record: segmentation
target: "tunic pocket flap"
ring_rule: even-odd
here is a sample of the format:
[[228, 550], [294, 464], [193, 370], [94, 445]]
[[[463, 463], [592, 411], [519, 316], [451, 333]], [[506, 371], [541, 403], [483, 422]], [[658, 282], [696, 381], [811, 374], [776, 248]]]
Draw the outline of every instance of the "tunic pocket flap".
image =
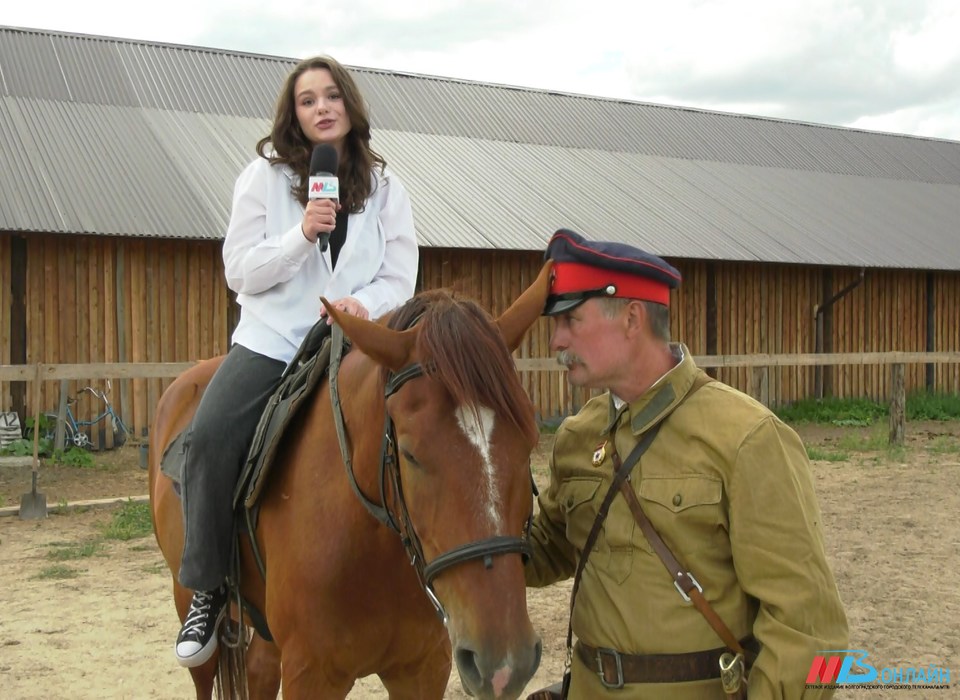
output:
[[561, 505], [565, 511], [569, 513], [570, 511], [587, 502], [592, 501], [600, 486], [601, 482], [600, 477], [579, 478], [575, 477], [564, 481], [561, 491], [560, 498]]
[[669, 509], [675, 513], [695, 506], [716, 504], [720, 502], [722, 494], [722, 480], [706, 477], [689, 476], [680, 478], [645, 478], [641, 480], [639, 492], [640, 497]]

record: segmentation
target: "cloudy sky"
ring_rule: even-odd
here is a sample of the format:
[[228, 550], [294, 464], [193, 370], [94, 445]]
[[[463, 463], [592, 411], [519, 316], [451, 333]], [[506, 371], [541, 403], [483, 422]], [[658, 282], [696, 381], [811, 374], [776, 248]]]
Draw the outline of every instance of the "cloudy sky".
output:
[[346, 64], [658, 103], [960, 140], [960, 2], [956, 0], [571, 0], [339, 0], [276, 3], [265, 0], [174, 0], [126, 5], [110, 0], [19, 0], [3, 3], [0, 24], [218, 48], [288, 57], [327, 53]]

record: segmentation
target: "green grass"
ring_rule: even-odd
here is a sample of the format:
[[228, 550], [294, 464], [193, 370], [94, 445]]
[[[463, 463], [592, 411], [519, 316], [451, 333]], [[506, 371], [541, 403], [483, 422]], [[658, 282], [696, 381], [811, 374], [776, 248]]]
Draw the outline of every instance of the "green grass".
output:
[[829, 424], [847, 426], [869, 426], [888, 413], [888, 408], [867, 399], [837, 399], [829, 398], [818, 401], [814, 399], [806, 399], [775, 409], [775, 413], [786, 423], [806, 423]]
[[[834, 425], [845, 427], [868, 427], [889, 416], [889, 408], [888, 404], [862, 398], [858, 399], [845, 399], [827, 398], [822, 400], [806, 399], [774, 409], [775, 413], [785, 422], [794, 424], [811, 423]], [[924, 420], [960, 420], [960, 394], [935, 394], [917, 393], [907, 396], [905, 409], [907, 420], [913, 421]]]
[[[0, 449], [0, 456], [33, 456], [33, 440], [18, 439], [12, 441]], [[50, 452], [43, 445], [39, 445], [38, 454], [42, 456]]]
[[904, 463], [907, 461], [907, 451], [905, 447], [901, 446], [891, 446], [886, 450], [887, 462]]
[[76, 578], [81, 573], [77, 570], [62, 564], [58, 564], [52, 566], [46, 567], [33, 577], [35, 580], [60, 580]]
[[90, 540], [79, 544], [59, 545], [47, 553], [47, 558], [57, 561], [62, 561], [79, 559], [93, 556], [100, 552], [102, 548], [102, 542], [95, 540]]
[[111, 521], [104, 529], [103, 534], [105, 539], [126, 541], [147, 536], [153, 534], [153, 529], [150, 511], [148, 503], [138, 503], [128, 500], [115, 512]]
[[54, 460], [66, 466], [70, 466], [83, 469], [96, 467], [96, 464], [93, 455], [85, 449], [73, 446], [63, 452], [58, 450], [54, 452]]
[[907, 398], [906, 409], [906, 416], [908, 420], [951, 420], [960, 418], [960, 394], [923, 394], [914, 395]]
[[[103, 527], [100, 535], [78, 543], [58, 541], [51, 543], [47, 558], [57, 562], [73, 561], [101, 554], [106, 540], [114, 540], [127, 541], [151, 535], [153, 531], [149, 505], [128, 500], [114, 512], [110, 521]], [[32, 578], [39, 580], [55, 580], [75, 578], [82, 572], [59, 563], [44, 568]], [[163, 562], [143, 568], [146, 573], [156, 573], [163, 570]], [[139, 550], [149, 549], [148, 547], [137, 545], [130, 549]]]
[[933, 439], [930, 444], [926, 447], [927, 451], [933, 454], [949, 454], [960, 453], [960, 441], [948, 435], [940, 435]]
[[884, 432], [874, 431], [869, 435], [858, 434], [854, 432], [846, 433], [837, 441], [837, 446], [841, 449], [853, 452], [885, 451], [889, 445], [889, 436]]

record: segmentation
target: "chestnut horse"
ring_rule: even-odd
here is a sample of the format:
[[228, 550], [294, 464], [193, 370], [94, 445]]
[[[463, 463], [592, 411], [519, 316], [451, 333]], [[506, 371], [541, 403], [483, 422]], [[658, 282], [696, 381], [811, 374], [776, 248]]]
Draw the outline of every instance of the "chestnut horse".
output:
[[[281, 685], [284, 700], [346, 697], [357, 678], [377, 673], [392, 699], [442, 699], [454, 659], [465, 691], [478, 699], [517, 698], [540, 664], [541, 644], [527, 616], [523, 561], [533, 501], [529, 457], [538, 437], [533, 407], [519, 380], [510, 354], [543, 310], [551, 268], [547, 262], [536, 281], [495, 321], [476, 304], [441, 291], [423, 292], [377, 323], [344, 315], [322, 302], [353, 345], [334, 376], [346, 439], [341, 450], [329, 381], [325, 380], [292, 421], [262, 492], [255, 537], [267, 571], [263, 579], [245, 535], [241, 542], [241, 592], [266, 618], [275, 646], [255, 634], [246, 654], [248, 689], [224, 686], [226, 694], [274, 699]], [[193, 593], [176, 582], [183, 542], [181, 505], [171, 480], [159, 468], [165, 447], [187, 426], [219, 360], [209, 360], [190, 369], [171, 383], [159, 403], [150, 443], [150, 495], [156, 538], [174, 578], [174, 598], [182, 621]], [[205, 665], [191, 670], [198, 698], [211, 698], [223, 640], [219, 652]]]

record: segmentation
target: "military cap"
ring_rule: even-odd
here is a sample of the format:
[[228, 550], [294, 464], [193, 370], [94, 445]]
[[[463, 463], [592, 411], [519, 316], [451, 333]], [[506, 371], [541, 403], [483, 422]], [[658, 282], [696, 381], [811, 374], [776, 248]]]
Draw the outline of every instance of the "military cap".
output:
[[588, 241], [578, 233], [561, 228], [552, 237], [545, 252], [545, 259], [553, 261], [551, 284], [543, 315], [553, 315], [569, 311], [592, 297], [611, 297], [643, 300], [668, 305], [670, 290], [678, 287], [682, 277], [676, 269], [660, 258], [629, 245], [613, 242]]

